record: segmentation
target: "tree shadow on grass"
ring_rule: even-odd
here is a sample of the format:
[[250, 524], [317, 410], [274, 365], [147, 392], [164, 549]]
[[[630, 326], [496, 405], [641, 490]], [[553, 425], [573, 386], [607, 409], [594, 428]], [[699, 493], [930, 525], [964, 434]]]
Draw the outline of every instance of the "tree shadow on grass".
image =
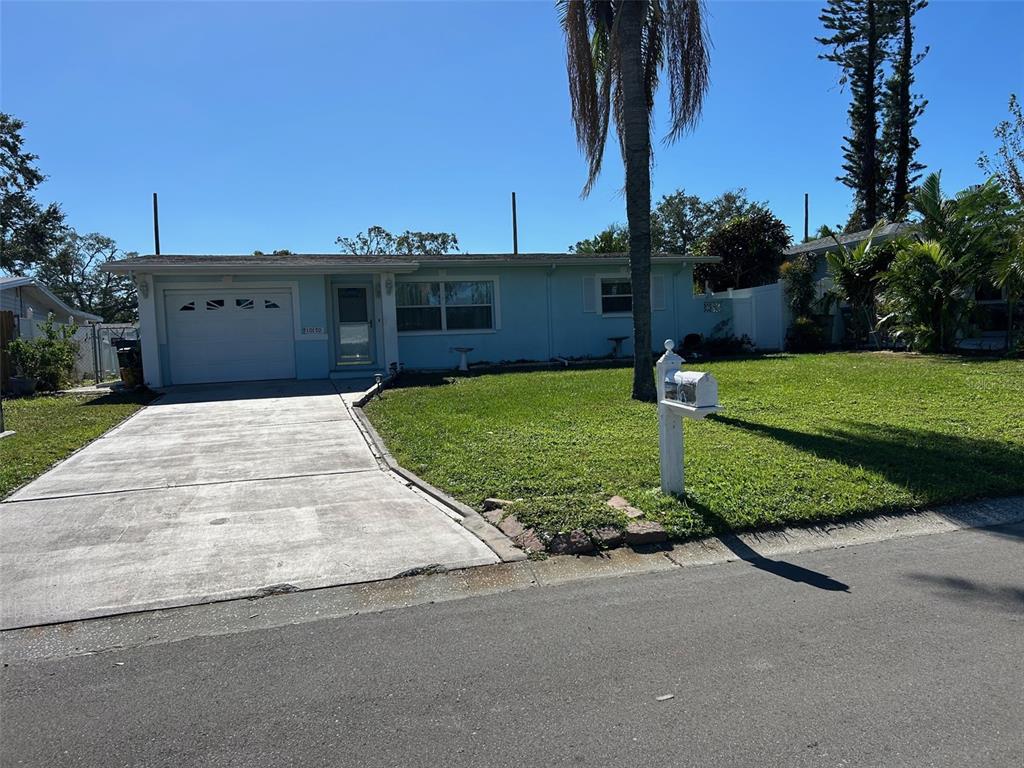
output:
[[819, 433], [810, 433], [723, 416], [713, 416], [716, 422], [766, 436], [823, 459], [838, 462], [854, 468], [862, 468], [881, 475], [893, 484], [902, 487], [927, 504], [1009, 495], [1024, 492], [1024, 446], [1002, 441], [882, 424], [870, 424], [859, 422], [840, 422], [844, 427], [826, 427]]

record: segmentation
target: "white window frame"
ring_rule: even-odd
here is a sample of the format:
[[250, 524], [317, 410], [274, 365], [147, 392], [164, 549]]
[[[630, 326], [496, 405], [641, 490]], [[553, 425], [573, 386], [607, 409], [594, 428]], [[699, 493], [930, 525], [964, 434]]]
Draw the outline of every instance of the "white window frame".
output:
[[[396, 284], [396, 294], [398, 284], [407, 283], [436, 283], [440, 285], [440, 293], [441, 303], [438, 305], [441, 311], [441, 328], [437, 330], [398, 331], [399, 336], [475, 335], [495, 333], [501, 329], [500, 298], [500, 281], [498, 276], [488, 275], [438, 275], [433, 277], [419, 277], [404, 279], [397, 279]], [[492, 295], [492, 327], [484, 329], [447, 329], [446, 293], [444, 284], [449, 282], [489, 282], [493, 284]], [[397, 312], [402, 306], [398, 304], [396, 295], [395, 309], [396, 311], [395, 326], [398, 327]], [[485, 306], [483, 305], [452, 305], [456, 306]]]
[[[620, 318], [632, 317], [632, 293], [630, 293], [631, 303], [631, 310], [627, 312], [605, 312], [603, 306], [604, 295], [602, 286], [604, 281], [631, 282], [631, 278], [628, 272], [624, 271], [616, 273], [598, 273], [593, 275], [594, 282], [593, 291], [595, 306], [593, 311], [600, 316], [613, 319]], [[668, 306], [671, 276], [656, 274], [652, 271], [650, 293], [652, 313], [665, 311]], [[655, 290], [654, 283], [656, 279], [662, 281], [662, 306], [655, 306]], [[584, 312], [590, 311], [584, 308]]]
[[[633, 298], [631, 282], [629, 274], [607, 274], [597, 276], [597, 297], [599, 312], [603, 317], [632, 317]], [[606, 298], [603, 289], [603, 284], [605, 281], [624, 282], [630, 285], [630, 310], [626, 311], [605, 312], [604, 307], [604, 298]], [[623, 298], [622, 294], [614, 295], [609, 293], [608, 298], [618, 297]]]

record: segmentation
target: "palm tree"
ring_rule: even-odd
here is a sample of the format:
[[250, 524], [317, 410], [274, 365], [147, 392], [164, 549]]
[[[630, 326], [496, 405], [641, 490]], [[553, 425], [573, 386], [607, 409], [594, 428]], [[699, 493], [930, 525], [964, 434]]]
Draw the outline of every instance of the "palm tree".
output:
[[600, 172], [609, 126], [614, 121], [623, 157], [634, 321], [634, 366], [632, 398], [653, 402], [656, 394], [652, 373], [650, 286], [651, 234], [650, 229], [651, 195], [650, 167], [652, 158], [650, 117], [661, 70], [668, 71], [671, 127], [665, 141], [673, 141], [697, 123], [709, 82], [709, 41], [703, 19], [704, 0], [557, 0], [567, 46], [567, 67], [573, 120], [579, 144], [590, 166], [583, 196], [590, 192]]
[[965, 189], [952, 198], [946, 197], [941, 188], [939, 173], [931, 173], [911, 197], [911, 207], [919, 218], [916, 224], [916, 241], [902, 244], [892, 265], [882, 279], [881, 302], [885, 315], [879, 323], [893, 329], [896, 338], [905, 338], [911, 347], [920, 350], [949, 352], [955, 350], [958, 333], [968, 325], [977, 285], [993, 273], [993, 263], [1009, 246], [1012, 222], [1009, 199], [994, 180]]
[[880, 221], [871, 230], [868, 236], [851, 248], [839, 240], [833, 232], [828, 232], [836, 244], [836, 249], [827, 252], [826, 256], [834, 286], [832, 293], [834, 298], [849, 303], [851, 310], [851, 330], [857, 341], [866, 336], [876, 348], [881, 346], [876, 327], [876, 283], [892, 261], [893, 247], [890, 243], [881, 244], [876, 240], [877, 232], [884, 224]]
[[993, 272], [993, 280], [996, 285], [1006, 291], [1008, 307], [1007, 345], [1007, 352], [1013, 354], [1015, 350], [1015, 330], [1014, 326], [1016, 306], [1024, 294], [1024, 231], [1017, 235], [1011, 248], [995, 260]]

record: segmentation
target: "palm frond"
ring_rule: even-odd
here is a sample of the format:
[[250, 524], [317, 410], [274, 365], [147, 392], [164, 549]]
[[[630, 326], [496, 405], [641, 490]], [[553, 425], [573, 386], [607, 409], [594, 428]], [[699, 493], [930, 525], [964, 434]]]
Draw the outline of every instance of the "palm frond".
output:
[[670, 87], [669, 99], [672, 113], [671, 128], [665, 140], [673, 141], [694, 127], [698, 122], [709, 85], [710, 57], [711, 44], [704, 20], [706, 9], [703, 0], [665, 0], [664, 31], [666, 54], [665, 58]]

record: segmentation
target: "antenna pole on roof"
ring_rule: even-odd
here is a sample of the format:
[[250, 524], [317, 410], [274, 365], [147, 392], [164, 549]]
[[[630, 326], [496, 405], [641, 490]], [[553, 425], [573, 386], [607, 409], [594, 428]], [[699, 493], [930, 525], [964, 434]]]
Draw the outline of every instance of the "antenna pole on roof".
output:
[[518, 240], [517, 219], [516, 192], [511, 192], [512, 210], [512, 220], [513, 242], [513, 254], [518, 256]]
[[809, 240], [809, 193], [805, 193], [804, 198], [804, 240], [805, 242]]
[[158, 212], [158, 204], [157, 193], [153, 192], [153, 217], [154, 237], [155, 255], [160, 255], [159, 225]]

